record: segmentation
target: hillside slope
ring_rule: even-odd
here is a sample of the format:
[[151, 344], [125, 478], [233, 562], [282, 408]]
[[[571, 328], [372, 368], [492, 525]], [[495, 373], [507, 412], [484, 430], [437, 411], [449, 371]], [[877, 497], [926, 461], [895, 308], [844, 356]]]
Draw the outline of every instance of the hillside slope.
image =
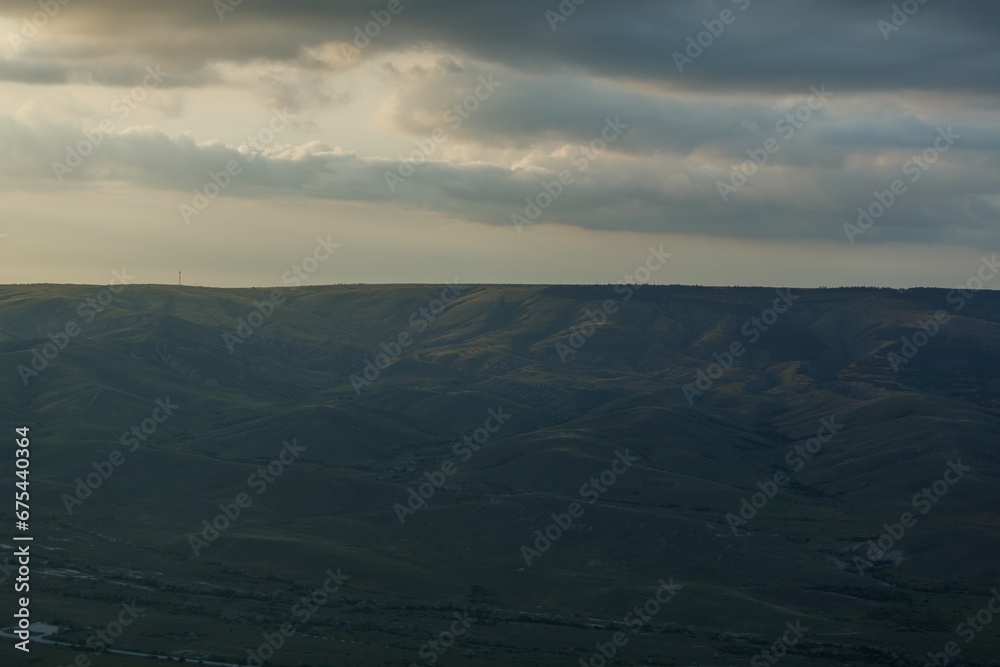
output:
[[[350, 579], [271, 660], [273, 665], [369, 665], [425, 663], [422, 646], [448, 628], [455, 610], [477, 619], [439, 665], [573, 664], [610, 640], [617, 623], [671, 578], [683, 588], [621, 648], [623, 664], [738, 664], [768, 648], [796, 618], [811, 629], [783, 664], [924, 664], [918, 657], [955, 639], [958, 623], [985, 605], [1000, 574], [995, 555], [1000, 535], [1000, 295], [983, 291], [959, 303], [945, 290], [706, 288], [670, 286], [467, 286], [454, 298], [440, 286], [335, 286], [278, 290], [266, 290], [128, 286], [102, 305], [96, 286], [0, 286], [0, 419], [7, 429], [28, 424], [32, 433], [33, 533], [42, 553], [34, 613], [67, 626], [66, 640], [82, 642], [122, 601], [138, 595], [146, 611], [119, 646], [177, 656], [239, 659], [295, 614], [293, 605], [339, 567]], [[214, 538], [202, 528], [243, 492], [253, 501]], [[984, 661], [1000, 652], [995, 632], [963, 647], [962, 659]], [[915, 524], [872, 547], [908, 511]], [[2, 463], [4, 489], [13, 486], [13, 468]]]

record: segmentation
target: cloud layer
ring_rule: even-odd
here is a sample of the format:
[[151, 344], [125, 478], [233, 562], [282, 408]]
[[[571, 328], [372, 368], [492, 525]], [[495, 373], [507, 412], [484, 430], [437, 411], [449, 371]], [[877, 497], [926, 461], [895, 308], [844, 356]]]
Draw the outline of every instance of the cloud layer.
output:
[[[100, 0], [65, 4], [41, 26], [24, 4], [0, 0], [0, 86], [37, 87], [37, 97], [15, 109], [0, 107], [0, 189], [31, 190], [113, 183], [175, 191], [181, 208], [233, 161], [241, 168], [220, 196], [246, 198], [302, 197], [374, 203], [428, 211], [491, 225], [559, 223], [589, 229], [820, 240], [838, 243], [921, 242], [996, 248], [1000, 243], [1000, 128], [996, 90], [1000, 68], [1000, 6], [911, 0], [897, 5], [856, 0], [653, 2], [643, 0], [479, 3], [421, 0], [375, 2], [263, 1], [235, 5], [183, 0], [156, 7]], [[288, 130], [266, 136], [266, 122], [256, 129], [257, 143], [219, 138], [187, 112], [187, 105], [215, 95], [241, 96], [271, 117], [279, 111], [293, 118]], [[145, 92], [139, 103], [153, 119], [87, 108], [76, 92], [85, 88]], [[89, 138], [105, 117], [114, 121], [96, 143]], [[64, 169], [88, 143], [95, 144], [76, 168]], [[149, 89], [150, 66], [170, 74]]]

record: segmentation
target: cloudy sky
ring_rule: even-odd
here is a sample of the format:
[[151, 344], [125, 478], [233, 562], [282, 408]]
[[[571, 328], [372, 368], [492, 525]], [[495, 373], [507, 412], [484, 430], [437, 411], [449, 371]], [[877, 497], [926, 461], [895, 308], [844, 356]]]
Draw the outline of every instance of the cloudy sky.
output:
[[884, 2], [868, 0], [593, 0], [474, 2], [467, 0], [174, 0], [156, 3], [103, 0], [0, 1], [0, 282], [106, 283], [123, 267], [139, 282], [171, 283], [183, 269], [185, 283], [218, 286], [277, 285], [324, 241], [340, 245], [306, 277], [311, 282], [446, 282], [611, 283], [633, 275], [654, 247], [672, 255], [650, 282], [704, 284], [955, 286], [975, 274], [982, 258], [1000, 250], [1000, 5], [989, 0]]

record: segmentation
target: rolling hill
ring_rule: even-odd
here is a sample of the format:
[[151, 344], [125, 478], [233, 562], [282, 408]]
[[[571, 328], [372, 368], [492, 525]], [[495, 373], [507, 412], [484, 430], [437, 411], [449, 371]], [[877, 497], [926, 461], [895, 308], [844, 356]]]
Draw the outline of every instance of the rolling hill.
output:
[[[112, 648], [242, 664], [286, 622], [294, 631], [268, 661], [272, 665], [570, 665], [612, 649], [622, 665], [734, 665], [762, 659], [796, 620], [809, 629], [781, 660], [784, 665], [921, 665], [954, 640], [966, 665], [987, 664], [1000, 650], [992, 628], [965, 642], [958, 625], [987, 605], [1000, 576], [1000, 451], [1000, 295], [981, 291], [959, 302], [947, 290], [854, 288], [814, 290], [664, 286], [467, 286], [447, 303], [441, 286], [407, 285], [232, 289], [131, 285], [101, 302], [95, 286], [22, 285], [0, 287], [0, 418], [12, 441], [16, 426], [32, 429], [33, 619], [62, 626], [58, 640], [82, 644], [132, 599], [144, 610]], [[337, 568], [350, 578], [304, 619], [299, 606]], [[629, 613], [656, 595], [661, 579], [681, 585], [676, 595], [635, 626]], [[72, 663], [73, 648], [38, 646], [43, 665]], [[456, 613], [472, 620], [448, 647], [429, 644], [451, 629]], [[101, 664], [146, 664], [143, 658], [106, 654]], [[14, 487], [13, 458], [0, 462], [4, 488]], [[0, 513], [13, 526], [11, 506]]]

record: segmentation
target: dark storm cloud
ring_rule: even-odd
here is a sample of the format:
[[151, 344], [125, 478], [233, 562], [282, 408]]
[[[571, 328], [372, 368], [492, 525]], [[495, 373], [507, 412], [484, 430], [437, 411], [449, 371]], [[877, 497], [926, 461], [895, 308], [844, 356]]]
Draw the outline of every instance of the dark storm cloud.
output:
[[[65, 187], [86, 187], [93, 182], [129, 182], [178, 192], [178, 205], [192, 202], [193, 190], [205, 188], [211, 173], [219, 173], [231, 160], [241, 164], [241, 171], [224, 196], [259, 198], [302, 195], [314, 198], [363, 201], [438, 211], [494, 225], [513, 227], [511, 214], [525, 214], [526, 200], [538, 201], [546, 182], [552, 183], [567, 165], [528, 169], [509, 169], [494, 165], [428, 162], [390, 189], [385, 174], [398, 172], [396, 159], [361, 157], [316, 143], [299, 146], [277, 146], [251, 160], [244, 151], [217, 143], [197, 144], [189, 137], [172, 138], [152, 128], [135, 128], [107, 138], [91, 157], [66, 177]], [[665, 156], [658, 162], [628, 160], [607, 153], [588, 165], [586, 171], [574, 171], [574, 181], [537, 221], [556, 222], [592, 229], [684, 232], [764, 238], [806, 238], [845, 241], [843, 225], [856, 219], [858, 207], [870, 205], [874, 189], [885, 190], [899, 176], [902, 163], [868, 164], [840, 170], [790, 168], [760, 172], [750, 187], [735, 194], [727, 204], [718, 197], [717, 178], [728, 178], [728, 169], [696, 169]], [[981, 193], [995, 192], [996, 154], [963, 160], [956, 151], [943, 154], [936, 165], [865, 235], [865, 242], [890, 241], [951, 242], [991, 248], [1000, 243], [1000, 207]], [[56, 186], [51, 160], [80, 138], [78, 130], [48, 126], [42, 131], [0, 115], [0, 182], [31, 178]]]
[[544, 143], [586, 144], [598, 137], [606, 118], [619, 118], [631, 127], [609, 150], [623, 155], [654, 156], [669, 152], [683, 157], [698, 152], [711, 157], [738, 162], [747, 159], [747, 150], [759, 149], [769, 137], [780, 141], [781, 151], [769, 159], [770, 163], [839, 168], [852, 156], [877, 156], [889, 151], [922, 151], [931, 143], [940, 127], [961, 123], [964, 140], [961, 150], [1000, 151], [1000, 134], [988, 113], [975, 118], [947, 107], [922, 110], [922, 117], [900, 104], [883, 110], [831, 108], [846, 95], [820, 82], [777, 100], [752, 102], [699, 94], [667, 95], [615, 86], [606, 80], [581, 77], [556, 79], [507, 71], [498, 74], [485, 68], [467, 68], [456, 71], [440, 70], [417, 76], [409, 73], [399, 78], [407, 82], [398, 88], [393, 118], [398, 126], [416, 137], [430, 134], [454, 103], [469, 97], [482, 76], [495, 76], [501, 84], [499, 92], [480, 104], [455, 133], [461, 140], [485, 146], [526, 150]]
[[[725, 0], [676, 3], [641, 0], [587, 0], [553, 30], [545, 11], [558, 11], [559, 1], [515, 0], [493, 3], [458, 0], [401, 0], [402, 9], [362, 53], [367, 56], [380, 51], [430, 45], [532, 72], [553, 72], [563, 69], [698, 89], [797, 91], [820, 80], [842, 92], [896, 89], [942, 90], [993, 93], [1000, 84], [1000, 6], [984, 1], [956, 3], [929, 0], [886, 40], [876, 23], [891, 16], [893, 3], [850, 0]], [[219, 19], [211, 1], [181, 0], [158, 4], [92, 0], [68, 4], [43, 30], [70, 37], [53, 53], [50, 68], [27, 70], [12, 65], [0, 70], [9, 80], [52, 81], [55, 66], [70, 72], [99, 67], [98, 60], [116, 56], [170, 63], [184, 80], [215, 60], [302, 60], [303, 47], [354, 39], [354, 28], [372, 20], [369, 11], [384, 9], [389, 2], [325, 2], [301, 0], [246, 0]], [[673, 53], [685, 50], [687, 38], [706, 29], [702, 22], [714, 20], [725, 9], [736, 16], [683, 74], [676, 70]], [[15, 19], [36, 9], [33, 3], [1, 1], [0, 11]]]
[[[317, 143], [276, 149], [247, 167], [225, 196], [268, 197], [288, 194], [425, 208], [491, 224], [505, 225], [562, 170], [572, 167], [566, 152], [598, 137], [606, 118], [618, 118], [630, 127], [539, 220], [593, 228], [845, 241], [843, 226], [900, 176], [906, 162], [932, 146], [939, 128], [954, 126], [963, 137], [868, 231], [863, 239], [1000, 246], [1000, 130], [996, 97], [1000, 64], [1000, 7], [996, 3], [905, 0], [920, 10], [892, 25], [893, 3], [862, 0], [722, 0], [708, 1], [588, 0], [556, 23], [560, 0], [511, 0], [491, 3], [454, 0], [400, 0], [402, 9], [359, 53], [361, 60], [411, 48], [443, 54], [436, 64], [380, 69], [397, 126], [415, 138], [426, 139], [452, 103], [470, 94], [479, 77], [495, 73], [504, 84], [448, 137], [457, 147], [477, 152], [477, 160], [451, 164], [437, 154], [393, 192], [384, 175], [397, 169], [399, 158], [339, 152]], [[342, 103], [350, 93], [327, 87], [329, 72], [357, 66], [340, 48], [391, 1], [345, 2], [244, 0], [220, 18], [210, 0], [178, 0], [156, 4], [100, 0], [76, 0], [64, 6], [19, 56], [0, 60], [0, 81], [137, 85], [154, 62], [170, 73], [163, 87], [246, 86], [268, 107], [299, 109]], [[71, 178], [79, 184], [120, 181], [179, 191], [183, 202], [210, 172], [241, 155], [234, 146], [204, 144], [144, 127], [114, 135]], [[52, 186], [51, 162], [80, 137], [80, 128], [44, 128], [0, 115], [0, 171], [9, 179], [40, 179]], [[831, 91], [833, 104], [817, 109], [745, 187], [723, 200], [718, 186], [769, 137], [779, 136], [778, 122], [801, 106], [815, 86]], [[16, 27], [37, 5], [0, 0], [0, 10]], [[689, 39], [711, 29], [721, 33], [688, 52]], [[691, 54], [678, 72], [675, 52]], [[234, 76], [227, 63], [247, 66]]]

